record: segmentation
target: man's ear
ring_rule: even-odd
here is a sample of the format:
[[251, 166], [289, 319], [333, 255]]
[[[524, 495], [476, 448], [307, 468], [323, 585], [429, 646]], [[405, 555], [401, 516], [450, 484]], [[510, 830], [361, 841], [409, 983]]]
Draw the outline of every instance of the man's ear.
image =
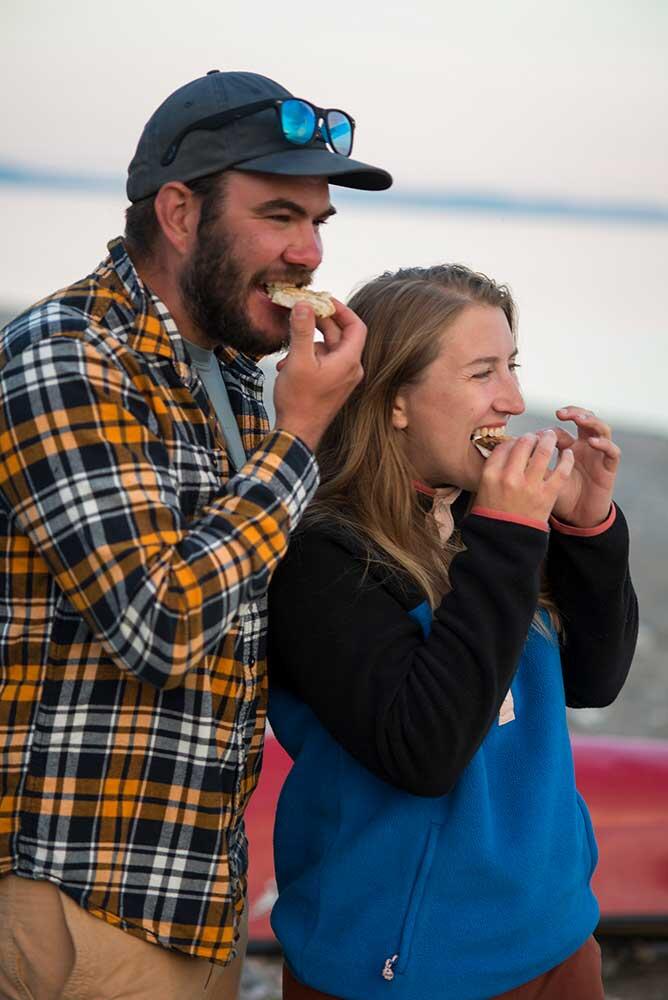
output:
[[407, 411], [406, 398], [402, 393], [398, 393], [393, 404], [392, 417], [392, 426], [396, 429], [405, 429], [408, 425], [408, 416]]
[[196, 241], [201, 205], [201, 200], [183, 183], [177, 181], [164, 184], [155, 196], [155, 212], [165, 239], [181, 255], [189, 255]]

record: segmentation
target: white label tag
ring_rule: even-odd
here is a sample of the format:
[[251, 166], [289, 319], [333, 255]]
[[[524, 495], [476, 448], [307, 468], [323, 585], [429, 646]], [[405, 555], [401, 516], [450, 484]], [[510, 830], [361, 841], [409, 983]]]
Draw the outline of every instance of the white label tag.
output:
[[515, 720], [514, 703], [511, 690], [509, 689], [502, 704], [499, 714], [499, 718], [498, 725], [501, 726]]

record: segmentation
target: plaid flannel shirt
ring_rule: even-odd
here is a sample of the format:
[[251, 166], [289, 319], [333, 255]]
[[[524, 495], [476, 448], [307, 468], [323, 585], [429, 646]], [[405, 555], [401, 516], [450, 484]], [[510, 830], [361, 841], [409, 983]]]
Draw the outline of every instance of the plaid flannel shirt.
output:
[[225, 445], [218, 422], [167, 308], [142, 285], [120, 239], [109, 244], [110, 255], [91, 276], [35, 305], [0, 333], [0, 871], [53, 882], [93, 914], [145, 940], [224, 964], [232, 958], [246, 889], [247, 852], [242, 816], [260, 769], [266, 702], [266, 588], [318, 480], [315, 459], [300, 441], [286, 432], [270, 432], [261, 399], [261, 371], [248, 359], [228, 349], [221, 352], [226, 383], [249, 460], [230, 480]]

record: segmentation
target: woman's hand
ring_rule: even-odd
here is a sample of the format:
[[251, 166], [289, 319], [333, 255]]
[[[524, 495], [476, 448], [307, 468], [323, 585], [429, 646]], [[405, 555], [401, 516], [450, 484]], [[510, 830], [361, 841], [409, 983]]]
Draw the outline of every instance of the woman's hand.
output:
[[[558, 451], [571, 450], [574, 456], [574, 466], [572, 474], [565, 483], [556, 501], [552, 512], [557, 519], [578, 527], [586, 528], [593, 527], [603, 522], [608, 515], [621, 454], [620, 448], [611, 440], [611, 428], [595, 416], [592, 412], [576, 406], [568, 406], [555, 411], [559, 420], [575, 422], [577, 430], [577, 438], [562, 428], [555, 428]], [[540, 437], [553, 431], [540, 432]]]
[[552, 470], [548, 467], [558, 440], [554, 431], [549, 430], [539, 434], [526, 434], [519, 438], [502, 443], [496, 447], [485, 463], [476, 500], [476, 505], [524, 518], [546, 522], [552, 511], [558, 496], [567, 489], [574, 464], [574, 454], [567, 445], [561, 449], [556, 466]]

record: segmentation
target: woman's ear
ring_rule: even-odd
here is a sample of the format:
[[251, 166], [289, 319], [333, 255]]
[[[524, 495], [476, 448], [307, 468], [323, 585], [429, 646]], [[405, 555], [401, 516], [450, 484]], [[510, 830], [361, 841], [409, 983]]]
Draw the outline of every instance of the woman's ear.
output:
[[402, 393], [398, 393], [393, 404], [392, 417], [392, 426], [396, 429], [404, 430], [408, 425], [408, 416], [407, 411], [406, 398]]

